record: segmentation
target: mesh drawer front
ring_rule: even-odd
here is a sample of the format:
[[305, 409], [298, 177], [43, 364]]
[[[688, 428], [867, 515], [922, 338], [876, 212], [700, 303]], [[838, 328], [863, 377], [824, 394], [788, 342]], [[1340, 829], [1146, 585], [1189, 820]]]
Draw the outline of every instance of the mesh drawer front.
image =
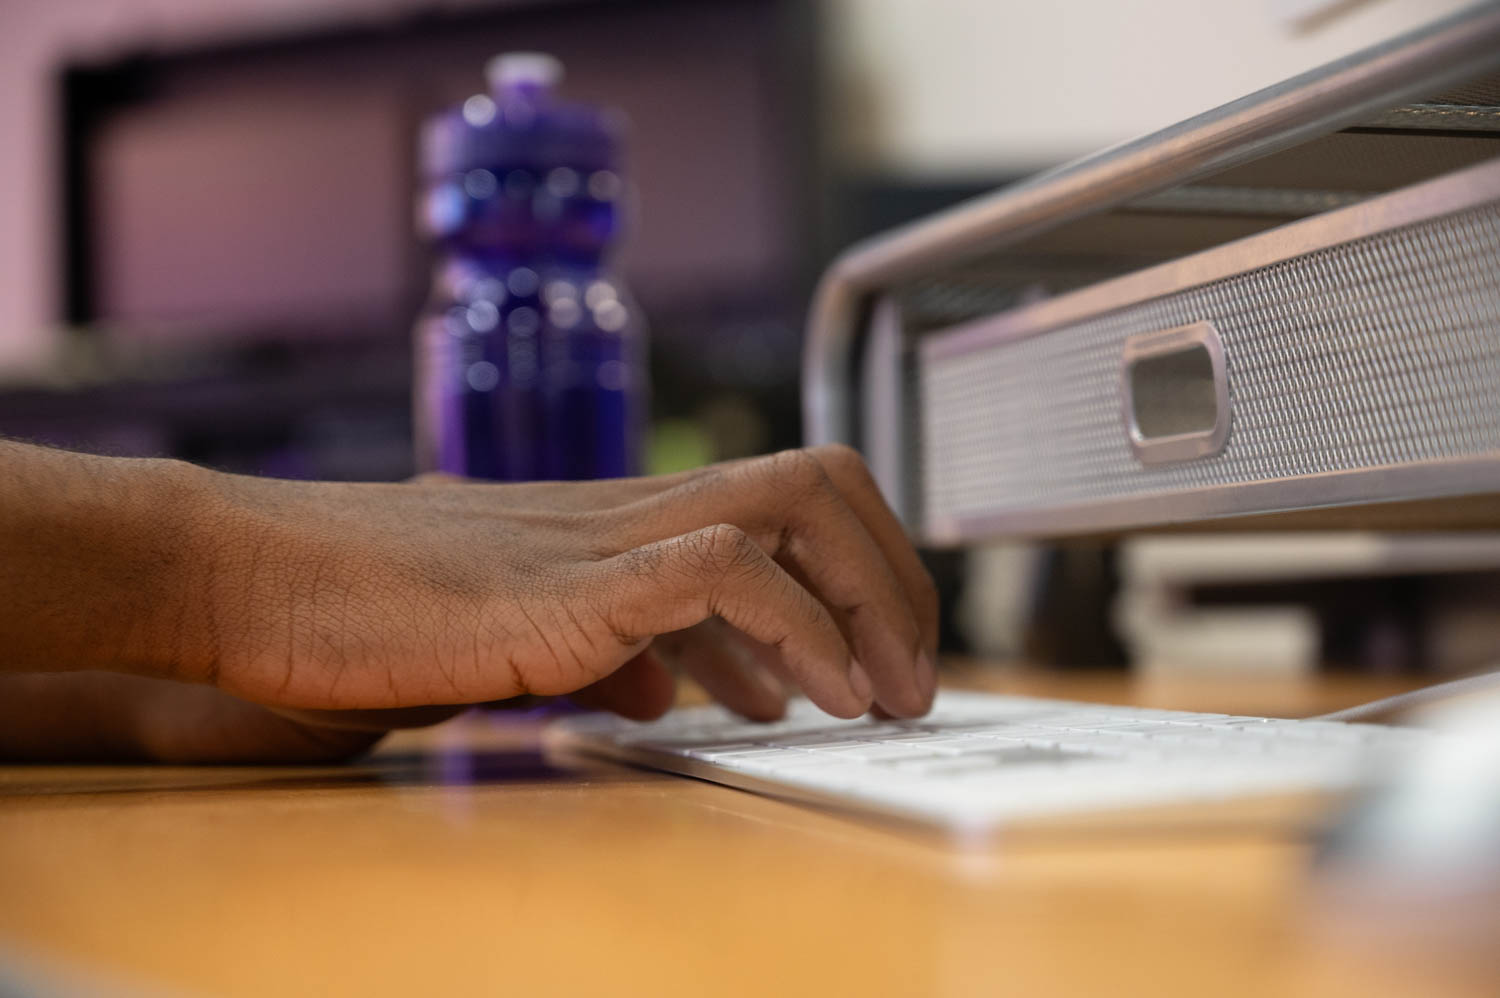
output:
[[[1500, 204], [1492, 203], [1350, 242], [1026, 338], [989, 344], [964, 353], [925, 354], [919, 374], [923, 418], [920, 490], [927, 522], [945, 527], [1013, 512], [1162, 496], [1216, 487], [1500, 451]], [[1128, 336], [1209, 319], [1222, 337], [1229, 381], [1231, 422], [1227, 444], [1216, 457], [1174, 465], [1145, 467], [1132, 456], [1121, 415], [1121, 355]]]

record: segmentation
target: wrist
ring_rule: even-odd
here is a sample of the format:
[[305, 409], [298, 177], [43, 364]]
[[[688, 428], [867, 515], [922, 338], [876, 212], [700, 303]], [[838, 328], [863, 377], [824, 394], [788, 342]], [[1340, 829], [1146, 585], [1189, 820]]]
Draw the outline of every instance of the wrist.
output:
[[201, 621], [192, 619], [192, 592], [200, 580], [201, 562], [194, 548], [203, 531], [194, 526], [210, 472], [175, 461], [104, 458], [0, 442], [0, 458], [7, 472], [0, 494], [0, 670], [42, 672], [96, 670], [174, 676], [185, 658], [199, 653]]
[[136, 603], [135, 640], [127, 644], [131, 657], [117, 663], [115, 671], [194, 682], [213, 682], [219, 655], [218, 616], [211, 599], [224, 550], [232, 545], [232, 531], [219, 512], [223, 509], [218, 483], [225, 475], [175, 459], [132, 461], [122, 484], [127, 533], [139, 540], [115, 555], [143, 567], [138, 584], [151, 598]]

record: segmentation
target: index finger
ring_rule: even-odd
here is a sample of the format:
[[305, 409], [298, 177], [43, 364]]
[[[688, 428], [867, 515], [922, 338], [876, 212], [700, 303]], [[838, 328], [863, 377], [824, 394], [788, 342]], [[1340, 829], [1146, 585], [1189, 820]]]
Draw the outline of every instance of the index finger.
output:
[[884, 499], [862, 456], [852, 448], [842, 444], [831, 444], [809, 448], [882, 552], [907, 594], [923, 637], [923, 646], [935, 661], [939, 632], [939, 604], [935, 584], [909, 539], [904, 527]]

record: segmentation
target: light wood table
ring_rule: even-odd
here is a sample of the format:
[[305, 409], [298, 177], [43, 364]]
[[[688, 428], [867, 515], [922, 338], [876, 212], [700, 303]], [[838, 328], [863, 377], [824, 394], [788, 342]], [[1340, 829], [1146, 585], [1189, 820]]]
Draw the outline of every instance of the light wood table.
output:
[[[0, 767], [0, 960], [172, 993], [227, 995], [630, 994], [702, 995], [1417, 994], [1396, 960], [1394, 972], [1321, 931], [1305, 887], [1315, 809], [1284, 820], [1019, 838], [967, 850], [852, 819], [695, 781], [597, 764], [550, 765], [535, 752], [535, 726], [472, 715], [432, 731], [396, 736], [366, 763], [334, 768]], [[1392, 693], [1392, 684], [1363, 681], [1164, 684], [1117, 676], [985, 669], [959, 663], [944, 681], [1071, 698], [1295, 715]]]

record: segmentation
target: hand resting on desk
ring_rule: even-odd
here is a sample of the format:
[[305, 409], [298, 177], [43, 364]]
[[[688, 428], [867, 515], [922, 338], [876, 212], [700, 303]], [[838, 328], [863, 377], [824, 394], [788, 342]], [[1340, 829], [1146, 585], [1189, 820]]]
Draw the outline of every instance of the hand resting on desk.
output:
[[797, 450], [671, 476], [592, 482], [489, 484], [428, 478], [405, 484], [307, 483], [226, 475], [177, 462], [99, 458], [0, 441], [0, 673], [0, 716], [0, 756], [251, 760], [336, 757], [363, 750], [387, 727], [437, 719], [464, 705], [529, 695], [558, 696], [637, 718], [655, 717], [672, 704], [674, 667], [689, 672], [716, 698], [749, 718], [776, 718], [790, 684], [832, 714], [850, 718], [873, 707], [898, 717], [922, 714], [931, 704], [937, 605], [931, 582], [856, 453], [842, 446]]

